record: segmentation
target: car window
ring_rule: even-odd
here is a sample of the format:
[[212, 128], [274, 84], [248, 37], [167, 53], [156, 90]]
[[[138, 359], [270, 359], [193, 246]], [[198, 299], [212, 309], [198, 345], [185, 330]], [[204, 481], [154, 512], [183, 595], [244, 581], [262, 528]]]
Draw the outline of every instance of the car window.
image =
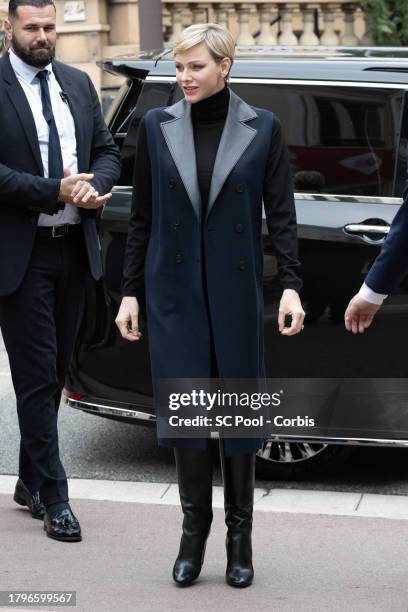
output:
[[136, 104], [141, 92], [142, 86], [142, 81], [132, 81], [131, 79], [127, 79], [120, 88], [115, 99], [111, 104], [106, 114], [105, 120], [106, 120], [114, 136], [122, 136], [126, 135]]
[[383, 196], [393, 196], [403, 94], [400, 90], [359, 87], [241, 83], [232, 83], [230, 88], [251, 105], [272, 110], [280, 119], [284, 135], [289, 148], [295, 188], [297, 192]]
[[399, 143], [396, 173], [395, 192], [396, 197], [401, 197], [402, 194], [405, 197], [408, 186], [407, 176], [408, 164], [408, 107], [407, 102], [408, 94], [405, 94], [405, 101], [401, 124], [401, 135]]
[[121, 175], [117, 185], [128, 186], [132, 185], [133, 179], [133, 171], [135, 151], [137, 140], [137, 136], [141, 118], [149, 109], [161, 106], [167, 106], [172, 103], [172, 98], [175, 85], [172, 83], [144, 82], [136, 97], [134, 95], [127, 106], [127, 111], [122, 114], [122, 120], [118, 119], [116, 122], [117, 128], [114, 134], [115, 140], [121, 150], [122, 166]]

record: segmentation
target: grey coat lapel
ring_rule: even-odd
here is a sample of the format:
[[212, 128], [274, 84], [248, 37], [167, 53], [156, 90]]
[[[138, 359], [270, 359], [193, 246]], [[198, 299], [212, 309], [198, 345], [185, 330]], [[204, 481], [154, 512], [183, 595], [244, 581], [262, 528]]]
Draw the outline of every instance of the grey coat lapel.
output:
[[228, 176], [257, 133], [255, 129], [244, 122], [257, 117], [256, 112], [230, 89], [230, 95], [229, 108], [217, 153], [214, 165], [207, 207], [207, 218], [210, 213], [215, 201], [219, 194]]
[[[230, 89], [229, 107], [214, 165], [207, 208], [207, 218], [219, 193], [228, 176], [257, 133], [257, 130], [249, 126], [245, 122], [258, 116], [253, 109]], [[190, 199], [198, 220], [200, 217], [201, 199], [197, 175], [194, 139], [191, 117], [191, 105], [184, 98], [175, 104], [165, 109], [174, 119], [160, 123], [164, 137]]]
[[177, 103], [164, 109], [175, 117], [173, 119], [161, 123], [161, 128], [168, 147], [172, 156], [194, 209], [197, 219], [200, 219], [201, 198], [200, 193], [197, 175], [194, 137], [191, 119], [191, 105], [183, 99]]

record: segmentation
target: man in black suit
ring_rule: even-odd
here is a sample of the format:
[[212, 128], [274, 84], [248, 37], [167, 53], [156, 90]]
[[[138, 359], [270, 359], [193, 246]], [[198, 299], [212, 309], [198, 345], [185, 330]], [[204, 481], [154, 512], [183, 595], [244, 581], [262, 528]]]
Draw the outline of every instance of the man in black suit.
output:
[[104, 122], [96, 92], [89, 78], [85, 73], [54, 60], [56, 39], [56, 15], [53, 0], [10, 0], [8, 20], [4, 24], [10, 49], [0, 61], [0, 325], [9, 359], [15, 393], [21, 437], [18, 480], [14, 496], [16, 502], [29, 508], [33, 517], [44, 518], [44, 528], [48, 536], [65, 541], [81, 541], [80, 526], [69, 505], [66, 475], [59, 456], [57, 425], [57, 417], [65, 376], [72, 353], [83, 306], [85, 277], [89, 272], [96, 281], [102, 276], [99, 240], [96, 225], [97, 209], [109, 199], [111, 190], [120, 173], [120, 155]]

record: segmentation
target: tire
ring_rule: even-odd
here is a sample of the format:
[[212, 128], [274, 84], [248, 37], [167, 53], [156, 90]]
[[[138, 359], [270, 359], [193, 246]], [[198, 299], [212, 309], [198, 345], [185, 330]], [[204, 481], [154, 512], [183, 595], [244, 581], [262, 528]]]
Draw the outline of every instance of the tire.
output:
[[333, 472], [351, 458], [355, 451], [355, 447], [340, 445], [318, 443], [294, 442], [284, 441], [286, 442], [268, 442], [257, 452], [256, 463], [256, 477], [267, 480], [304, 480], [311, 479], [316, 476], [323, 476]]

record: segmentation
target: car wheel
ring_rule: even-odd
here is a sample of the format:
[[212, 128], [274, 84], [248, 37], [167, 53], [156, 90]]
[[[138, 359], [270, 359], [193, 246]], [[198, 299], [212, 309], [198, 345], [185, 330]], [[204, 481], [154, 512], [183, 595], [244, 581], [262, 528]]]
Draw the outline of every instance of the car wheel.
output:
[[267, 479], [297, 480], [306, 479], [312, 476], [319, 476], [328, 474], [346, 462], [355, 453], [355, 447], [340, 445], [317, 443], [309, 442], [267, 441], [257, 453], [256, 462], [257, 477]]

